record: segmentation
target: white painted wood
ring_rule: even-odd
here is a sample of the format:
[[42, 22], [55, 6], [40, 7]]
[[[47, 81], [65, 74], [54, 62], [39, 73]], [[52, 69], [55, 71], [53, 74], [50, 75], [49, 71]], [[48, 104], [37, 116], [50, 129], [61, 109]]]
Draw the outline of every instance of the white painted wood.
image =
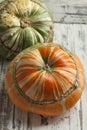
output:
[[86, 24], [87, 22], [87, 1], [85, 0], [79, 0], [81, 1], [77, 0], [44, 0], [44, 1], [47, 5], [51, 12], [53, 16], [53, 18], [55, 22], [64, 23], [82, 23]]
[[70, 5], [83, 5], [87, 4], [87, 0], [43, 0], [41, 1], [46, 1], [46, 3], [54, 3], [54, 2], [59, 4], [60, 5], [65, 5], [63, 4], [67, 5], [65, 4]]

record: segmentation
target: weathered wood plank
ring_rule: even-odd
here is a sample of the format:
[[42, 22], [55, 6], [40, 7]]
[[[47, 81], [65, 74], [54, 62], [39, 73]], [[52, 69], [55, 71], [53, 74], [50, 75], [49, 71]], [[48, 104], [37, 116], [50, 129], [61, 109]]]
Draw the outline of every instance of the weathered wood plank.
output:
[[52, 12], [54, 21], [54, 22], [58, 23], [56, 22], [63, 23], [82, 23], [86, 24], [87, 22], [87, 2], [86, 0], [82, 0], [78, 1], [74, 0], [66, 1], [68, 0], [60, 0], [62, 1], [58, 0], [44, 0], [51, 12]]
[[78, 33], [79, 39], [78, 44], [79, 45], [75, 44], [75, 48], [78, 48], [75, 50], [79, 50], [75, 52], [79, 55], [79, 56], [83, 63], [85, 71], [86, 81], [86, 87], [84, 91], [84, 93], [81, 99], [80, 108], [79, 115], [80, 113], [80, 118], [81, 130], [86, 130], [87, 126], [87, 112], [86, 114], [87, 108], [86, 100], [87, 98], [87, 36], [86, 38], [87, 34], [87, 26], [83, 26], [85, 25], [81, 26], [80, 27]]
[[[80, 58], [82, 61], [81, 55], [82, 57], [82, 52], [83, 48], [80, 49], [81, 44], [85, 46], [86, 44], [86, 42], [83, 43], [83, 40], [86, 40], [84, 38], [84, 34], [85, 28], [84, 30], [84, 25], [76, 25], [78, 26], [74, 25], [67, 25], [69, 26], [68, 33], [68, 39], [69, 47], [71, 43], [71, 50], [73, 50]], [[76, 110], [75, 108], [73, 112], [71, 109], [70, 120], [70, 129], [72, 130], [73, 128], [73, 123], [71, 122], [74, 122], [74, 125], [75, 129], [82, 130], [83, 128], [83, 114], [82, 114], [84, 109], [82, 109], [82, 99], [77, 103], [76, 108]], [[84, 60], [81, 62], [84, 63]]]
[[4, 60], [4, 59], [0, 57], [0, 128], [1, 130], [6, 129], [9, 121], [10, 116], [9, 118], [9, 114], [10, 110], [9, 104], [9, 101], [8, 96], [5, 90], [4, 85], [4, 76], [6, 69], [6, 65], [7, 67], [8, 62]]
[[70, 5], [74, 4], [72, 5], [80, 5], [78, 4], [83, 5], [87, 4], [87, 1], [85, 0], [76, 0], [78, 1], [74, 0], [43, 0], [41, 1], [45, 1], [49, 3], [53, 3], [54, 2], [59, 4], [60, 5], [66, 4]]

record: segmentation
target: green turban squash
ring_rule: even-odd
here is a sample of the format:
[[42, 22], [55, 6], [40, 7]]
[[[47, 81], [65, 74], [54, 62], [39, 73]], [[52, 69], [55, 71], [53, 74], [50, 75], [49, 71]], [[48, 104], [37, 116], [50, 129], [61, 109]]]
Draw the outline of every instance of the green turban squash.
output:
[[39, 0], [3, 0], [0, 4], [0, 55], [6, 58], [12, 58], [24, 49], [28, 47], [37, 43], [41, 43], [48, 42], [52, 41], [53, 35], [53, 22], [50, 14], [46, 6]]

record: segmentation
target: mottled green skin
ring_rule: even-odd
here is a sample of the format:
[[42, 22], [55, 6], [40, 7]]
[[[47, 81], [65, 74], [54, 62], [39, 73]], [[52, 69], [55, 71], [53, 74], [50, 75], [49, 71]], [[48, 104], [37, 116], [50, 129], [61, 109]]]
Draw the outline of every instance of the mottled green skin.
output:
[[38, 0], [5, 0], [1, 3], [0, 4], [0, 55], [8, 59], [11, 59], [20, 52], [24, 49], [32, 45], [34, 45], [37, 43], [51, 42], [53, 38], [53, 22], [50, 14], [48, 10], [42, 2]]

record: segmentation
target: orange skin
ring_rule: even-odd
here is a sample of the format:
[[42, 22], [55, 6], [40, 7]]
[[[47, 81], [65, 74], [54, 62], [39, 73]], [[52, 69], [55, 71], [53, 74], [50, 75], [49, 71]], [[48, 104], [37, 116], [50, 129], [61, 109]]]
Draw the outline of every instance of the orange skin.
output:
[[[83, 67], [81, 63], [79, 58], [73, 53], [72, 52], [72, 56], [76, 62], [76, 63], [78, 67], [79, 74], [78, 75], [79, 77], [78, 82], [80, 87], [79, 87], [73, 91], [70, 95], [66, 96], [62, 101], [60, 101], [50, 104], [45, 104], [41, 105], [37, 104], [33, 104], [31, 103], [22, 96], [19, 93], [16, 87], [14, 85], [12, 88], [12, 84], [14, 84], [13, 74], [11, 70], [10, 70], [13, 66], [15, 62], [15, 61], [18, 57], [18, 56], [10, 63], [8, 67], [9, 71], [7, 71], [5, 78], [5, 83], [6, 89], [8, 93], [10, 98], [15, 105], [20, 108], [28, 112], [31, 112], [39, 114], [46, 116], [55, 116], [61, 114], [65, 112], [75, 105], [76, 103], [80, 98], [84, 89], [85, 83], [85, 79]], [[48, 100], [51, 99], [52, 92], [54, 87], [54, 81], [53, 77], [49, 74], [47, 73], [44, 78], [48, 79], [46, 80], [46, 84], [45, 87], [46, 91], [45, 100], [48, 99]], [[40, 48], [39, 51], [41, 52], [42, 56], [47, 57], [49, 52], [50, 52], [50, 51], [49, 47], [48, 49], [44, 47], [45, 48]], [[26, 89], [24, 88], [23, 87], [23, 91], [26, 91], [27, 90], [28, 86], [27, 84]], [[23, 74], [26, 75], [30, 73], [32, 73], [27, 71], [27, 72]], [[47, 87], [49, 83], [50, 85], [51, 83], [51, 88]], [[19, 76], [18, 79], [19, 80], [21, 79], [19, 78], [23, 78]], [[33, 81], [30, 81], [30, 85], [32, 82]], [[31, 71], [37, 71], [35, 70], [37, 69], [33, 70]], [[60, 91], [62, 93], [63, 93], [61, 89]], [[67, 56], [64, 57], [67, 59]], [[65, 106], [63, 109], [63, 105]], [[26, 57], [25, 57], [26, 59], [28, 58]], [[35, 81], [35, 76], [34, 79]], [[73, 65], [72, 67], [74, 67]], [[53, 57], [53, 54], [52, 55]], [[80, 71], [81, 70], [83, 71]]]

